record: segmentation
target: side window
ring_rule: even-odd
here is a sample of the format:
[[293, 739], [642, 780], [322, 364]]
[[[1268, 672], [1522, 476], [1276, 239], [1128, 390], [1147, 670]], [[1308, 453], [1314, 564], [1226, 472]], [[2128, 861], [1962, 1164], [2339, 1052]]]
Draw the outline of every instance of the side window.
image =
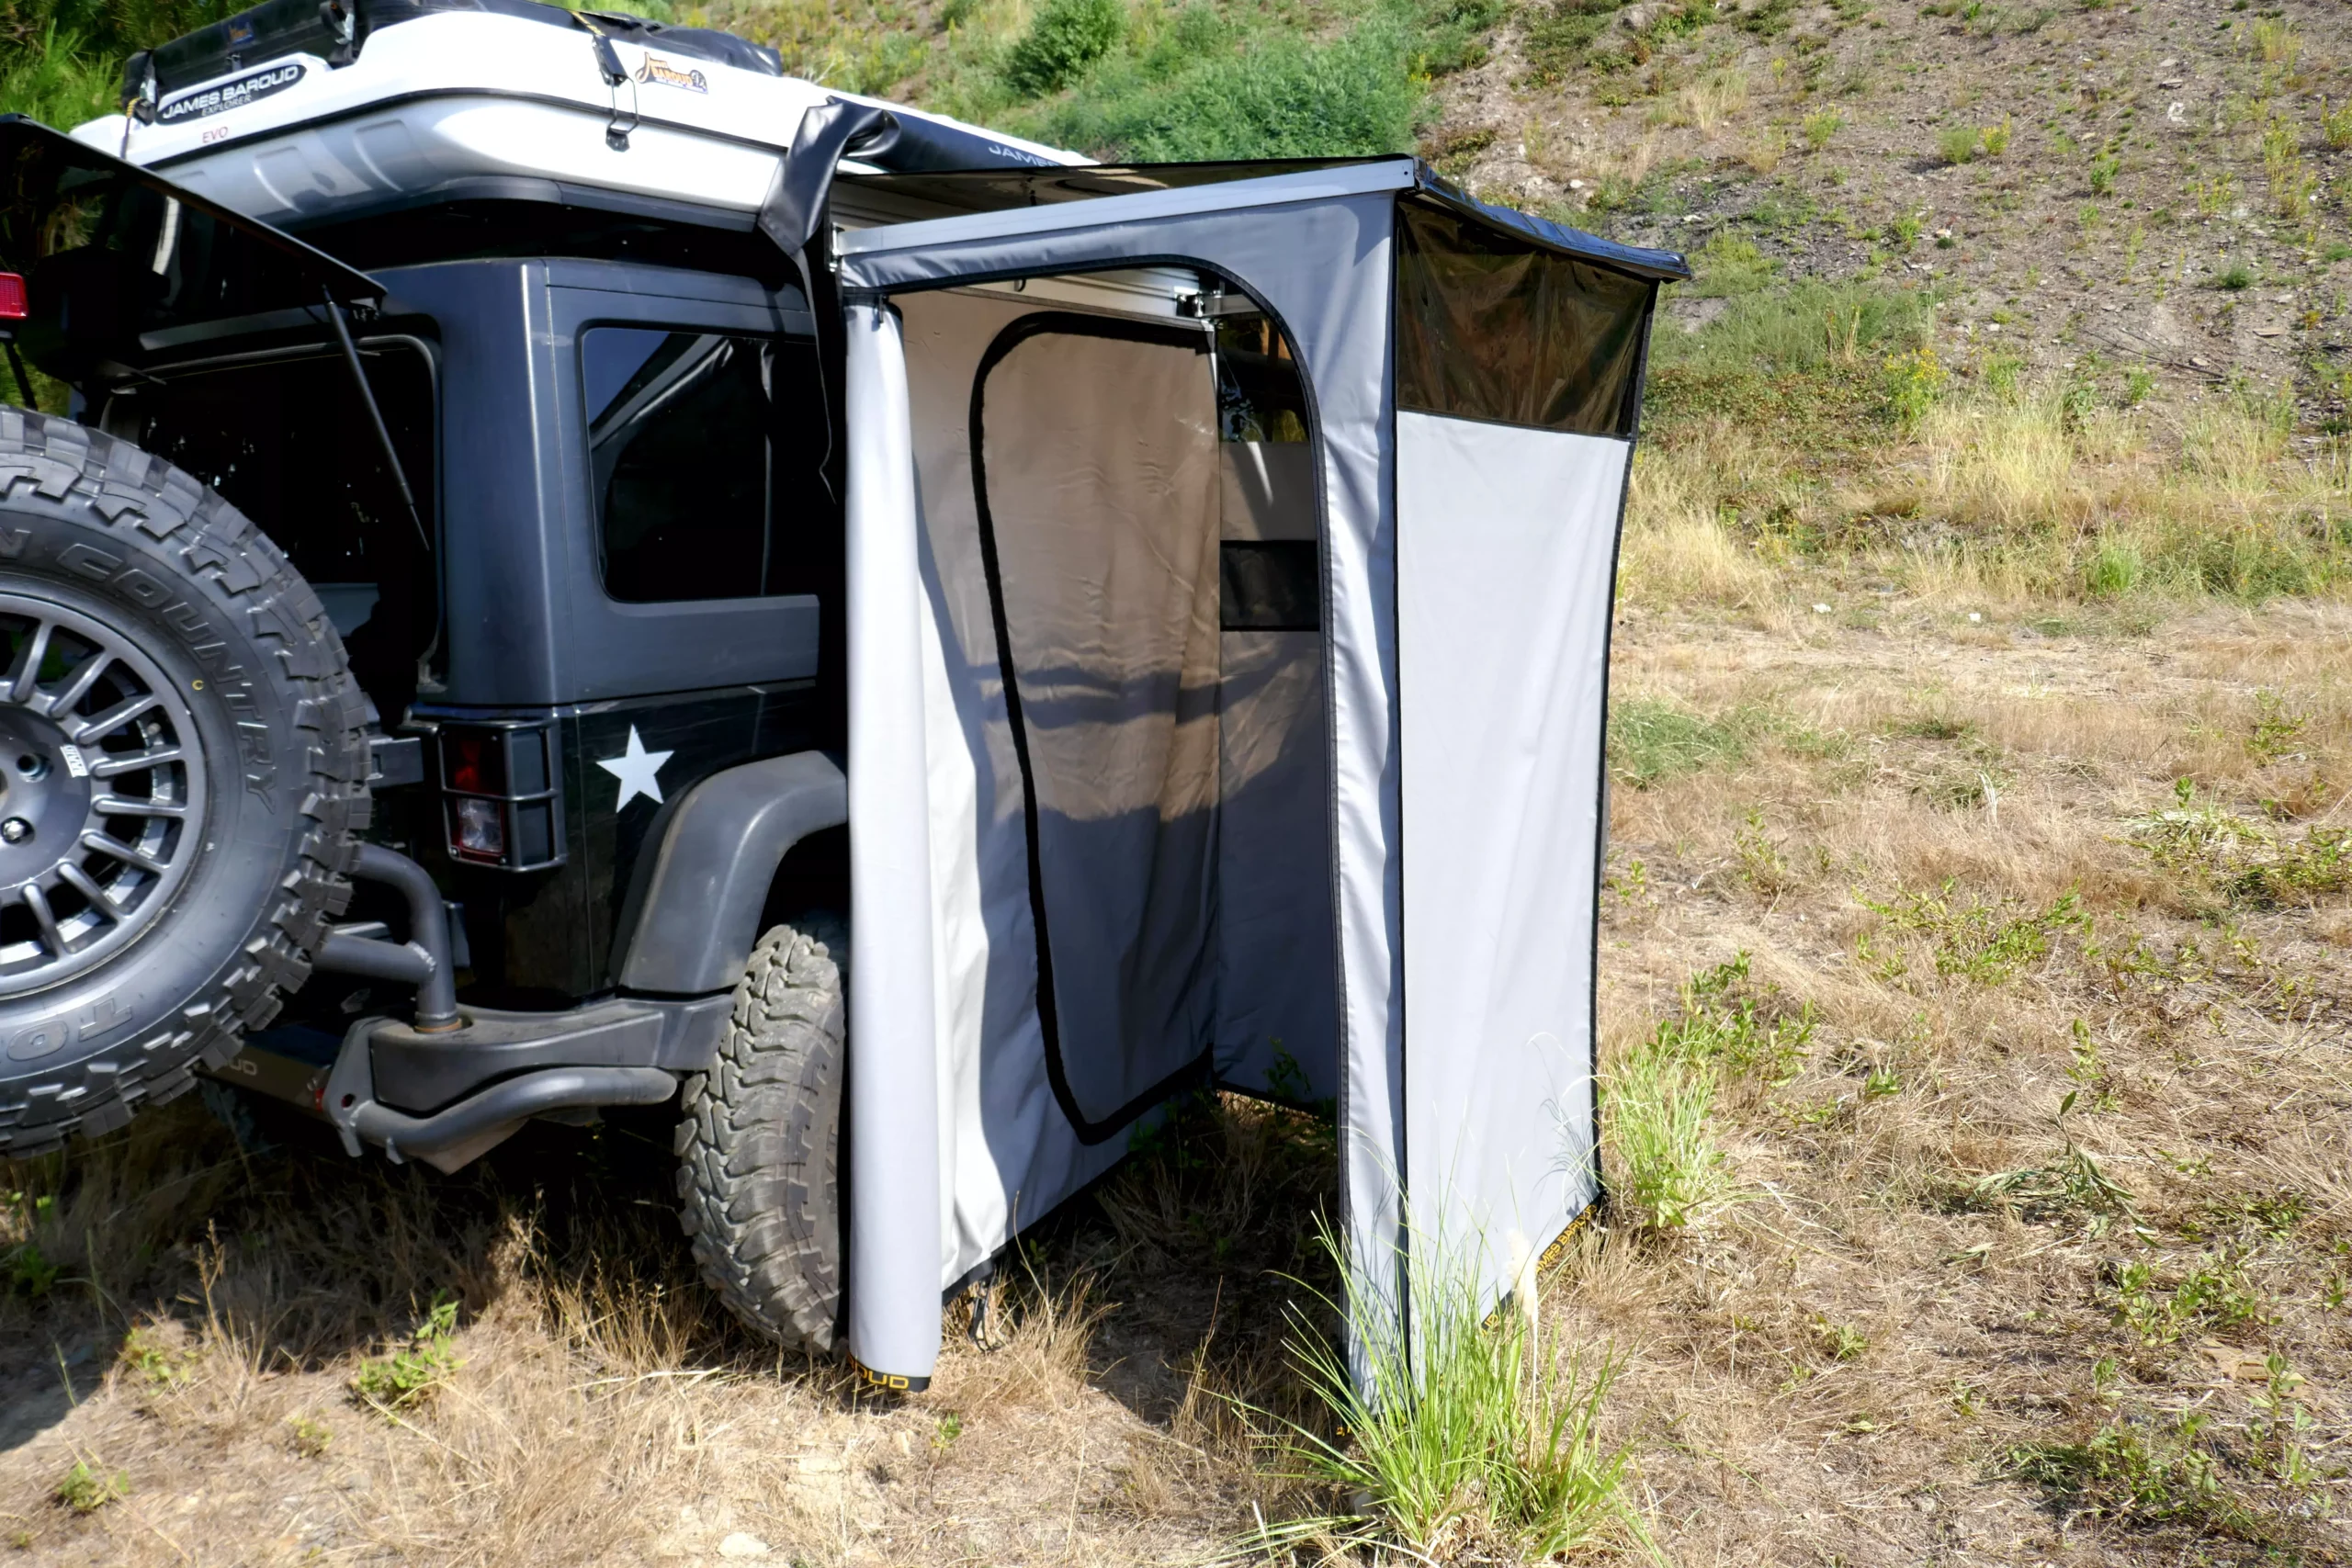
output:
[[633, 603], [691, 601], [803, 592], [789, 521], [819, 513], [823, 421], [813, 345], [793, 340], [657, 327], [596, 326], [581, 334], [581, 357], [603, 582], [612, 599]]

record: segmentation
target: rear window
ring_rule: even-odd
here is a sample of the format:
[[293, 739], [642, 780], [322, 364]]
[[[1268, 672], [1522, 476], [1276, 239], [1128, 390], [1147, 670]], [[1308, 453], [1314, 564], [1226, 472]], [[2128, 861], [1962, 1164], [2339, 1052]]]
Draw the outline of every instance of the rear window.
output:
[[825, 420], [812, 342], [688, 329], [609, 325], [582, 333], [581, 361], [603, 581], [611, 598], [635, 603], [724, 599], [812, 592], [807, 527], [825, 516]]
[[[432, 554], [421, 540], [374, 439], [343, 357], [322, 355], [170, 373], [109, 400], [105, 426], [210, 485], [266, 533], [316, 591], [345, 642], [355, 674], [388, 720], [396, 719], [416, 694], [419, 661], [435, 648], [438, 604]], [[434, 370], [425, 350], [413, 344], [380, 341], [362, 348], [370, 382], [413, 491], [428, 537], [436, 529]]]

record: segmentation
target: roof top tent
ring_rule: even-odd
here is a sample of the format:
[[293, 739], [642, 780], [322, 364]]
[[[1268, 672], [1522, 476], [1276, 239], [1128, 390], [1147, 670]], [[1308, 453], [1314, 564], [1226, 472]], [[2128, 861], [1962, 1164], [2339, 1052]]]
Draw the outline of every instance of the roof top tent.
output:
[[[848, 340], [852, 879], [860, 941], [852, 984], [850, 1348], [876, 1381], [919, 1387], [937, 1353], [939, 1291], [1121, 1156], [1128, 1130], [1180, 1088], [1207, 1082], [1337, 1105], [1351, 1302], [1410, 1311], [1413, 1282], [1440, 1269], [1475, 1282], [1482, 1308], [1514, 1290], [1595, 1199], [1594, 972], [1606, 680], [1615, 555], [1657, 287], [1684, 265], [1469, 200], [1405, 157], [1307, 165], [1080, 169], [843, 178], [832, 210], [939, 213], [839, 232], [833, 245]], [[1373, 1324], [1351, 1325], [1360, 1378]]]
[[[293, 230], [401, 218], [420, 228], [490, 205], [571, 208], [698, 228], [731, 227], [747, 233], [805, 112], [831, 101], [887, 107], [786, 74], [775, 51], [717, 30], [654, 22], [616, 11], [572, 10], [531, 0], [267, 0], [127, 62], [119, 112], [74, 127], [74, 137], [96, 150], [166, 173], [176, 184], [249, 217]], [[845, 167], [898, 171], [1080, 163], [1080, 156], [899, 106], [888, 106], [898, 130], [886, 154]]]

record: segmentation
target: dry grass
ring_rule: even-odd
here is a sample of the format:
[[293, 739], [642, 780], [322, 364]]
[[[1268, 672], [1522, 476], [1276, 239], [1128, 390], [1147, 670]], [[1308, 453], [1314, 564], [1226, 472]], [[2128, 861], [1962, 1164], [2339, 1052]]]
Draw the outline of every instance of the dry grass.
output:
[[[1976, 624], [1898, 594], [1874, 626], [1806, 614], [1774, 630], [1720, 592], [1635, 614], [1615, 659], [1619, 698], [1734, 739], [1671, 751], [1616, 790], [1600, 1019], [1610, 1062], [1668, 1043], [1713, 1076], [1702, 1136], [1730, 1190], [1673, 1226], [1608, 1225], [1577, 1245], [1546, 1292], [1549, 1353], [1619, 1358], [1602, 1432], [1634, 1444], [1634, 1495], [1668, 1561], [2104, 1562], [2342, 1559], [2352, 1248], [2352, 902], [2342, 881], [2256, 886], [2148, 836], [2187, 778], [2195, 810], [2301, 845], [2352, 822], [2352, 616], [2324, 601], [2178, 612], [2154, 635], [2051, 633], [1999, 617]], [[1286, 1314], [1331, 1284], [1313, 1239], [1330, 1187], [1330, 1135], [1311, 1119], [1229, 1100], [1192, 1104], [1146, 1151], [1018, 1253], [989, 1289], [980, 1347], [959, 1303], [934, 1393], [863, 1404], [834, 1371], [780, 1361], [731, 1329], [692, 1280], [671, 1229], [658, 1125], [556, 1130], [457, 1180], [296, 1149], [244, 1156], [198, 1111], [175, 1107], [92, 1149], [13, 1170], [6, 1245], [34, 1241], [56, 1278], [0, 1303], [1, 1520], [36, 1562], [718, 1562], [725, 1540], [809, 1562], [1182, 1562], [1215, 1555], [1255, 1523], [1329, 1513], [1346, 1499], [1283, 1478], [1279, 1422], [1318, 1419], [1287, 1344]], [[446, 1379], [389, 1416], [349, 1393], [360, 1364], [402, 1346], [441, 1291], [462, 1303]], [[1695, 992], [1688, 982], [1746, 952], [1747, 965]]]
[[2022, 612], [2052, 603], [2152, 602], [2163, 614], [2214, 595], [2256, 601], [2277, 594], [2332, 594], [2345, 576], [2346, 511], [2352, 511], [2352, 447], [2339, 438], [2312, 452], [2290, 448], [2290, 414], [2283, 406], [2219, 394], [2167, 412], [2122, 409], [2057, 386], [2008, 393], [1963, 388], [1930, 401], [1903, 443], [1828, 465], [1746, 423], [1721, 416], [1679, 422], [1638, 455], [1629, 508], [1623, 580], [1630, 601], [1650, 607], [1699, 601], [1759, 613], [1811, 593], [1821, 564], [1841, 562], [1889, 580], [1917, 600], [1948, 607]]
[[[1789, 725], [1735, 766], [1617, 793], [1610, 1046], [1631, 1052], [1687, 975], [1749, 948], [1760, 1009], [1813, 1004], [1819, 1026], [1801, 1066], [1727, 1085], [1713, 1131], [1748, 1199], [1673, 1241], [1613, 1234], [1571, 1264], [1577, 1321], [1633, 1348], [1618, 1394], [1670, 1439], [1646, 1469], [1680, 1560], [2104, 1562], [2342, 1557], [2343, 1384], [2352, 1367], [2344, 1299], [2352, 971], [2342, 946], [2343, 887], [2264, 903], [2219, 899], [2134, 842], [2130, 822], [2165, 803], [2178, 776], [2248, 821], [2283, 811], [2289, 837], [2326, 829], [2343, 800], [2307, 779], [2352, 773], [2344, 679], [2352, 620], [2317, 605], [2256, 615], [2203, 612], [2153, 639], [2049, 640], [2020, 628], [1938, 632], [1933, 622], [1807, 647], [1758, 633], [1632, 630], [1618, 650], [1621, 686], [1703, 715], [1774, 704]], [[2283, 1406], [2264, 1358], [2290, 1368]], [[2130, 1193], [2122, 1207], [2086, 1171]]]

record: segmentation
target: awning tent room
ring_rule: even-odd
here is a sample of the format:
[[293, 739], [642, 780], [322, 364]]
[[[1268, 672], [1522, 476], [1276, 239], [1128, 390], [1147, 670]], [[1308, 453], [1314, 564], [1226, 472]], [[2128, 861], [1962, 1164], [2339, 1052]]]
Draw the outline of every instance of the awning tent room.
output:
[[1490, 1304], [1512, 1292], [1596, 1196], [1593, 991], [1607, 661], [1616, 548], [1656, 290], [1682, 263], [1469, 201], [1404, 157], [1303, 166], [1046, 171], [842, 178], [833, 210], [915, 214], [839, 231], [832, 247], [847, 340], [851, 858], [858, 945], [851, 972], [849, 1348], [873, 1378], [919, 1386], [933, 1369], [943, 1291], [1123, 1156], [1138, 1119], [1202, 1083], [1337, 1109], [1340, 1229], [1353, 1298], [1408, 1324], [1413, 1282], [1441, 1265]]

